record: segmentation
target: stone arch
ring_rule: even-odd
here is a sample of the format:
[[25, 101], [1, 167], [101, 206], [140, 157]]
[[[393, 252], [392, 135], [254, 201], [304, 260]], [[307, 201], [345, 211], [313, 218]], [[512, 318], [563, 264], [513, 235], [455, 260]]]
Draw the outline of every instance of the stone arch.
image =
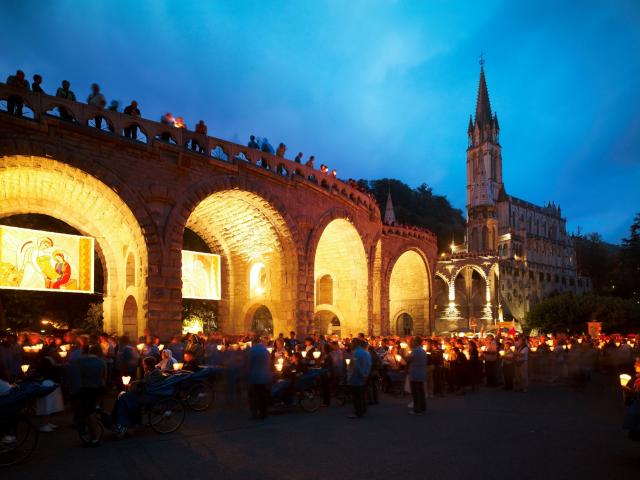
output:
[[393, 332], [397, 335], [401, 336], [414, 335], [416, 326], [413, 315], [407, 310], [401, 310], [394, 316], [393, 321]]
[[344, 316], [340, 309], [333, 305], [325, 304], [321, 304], [316, 306], [314, 313], [313, 331], [323, 334], [328, 334], [335, 325], [333, 325], [333, 320], [337, 319], [340, 328], [344, 328]]
[[131, 341], [136, 341], [141, 331], [137, 320], [138, 316], [138, 306], [134, 296], [128, 296], [123, 306], [122, 321], [122, 333], [130, 338]]
[[135, 257], [133, 252], [129, 251], [126, 257], [125, 284], [125, 288], [134, 287], [136, 284], [136, 272]]
[[[166, 237], [175, 250], [181, 250], [183, 230], [188, 227], [204, 240], [213, 253], [221, 254], [222, 260], [222, 299], [219, 310], [224, 330], [231, 332], [248, 331], [251, 326], [245, 313], [256, 303], [264, 303], [271, 310], [275, 331], [287, 331], [295, 327], [296, 298], [298, 278], [298, 264], [301, 251], [296, 227], [279, 201], [250, 180], [231, 177], [223, 177], [201, 182], [191, 189], [184, 202], [176, 206], [170, 215]], [[251, 268], [257, 263], [263, 263], [269, 286], [264, 292], [250, 292]]]
[[330, 274], [326, 274], [319, 277], [316, 281], [316, 304], [326, 304], [333, 305], [333, 292], [334, 284], [333, 279]]
[[429, 330], [430, 306], [430, 296], [431, 284], [428, 264], [423, 254], [417, 249], [410, 249], [402, 252], [391, 265], [388, 284], [390, 317], [394, 320], [393, 329], [397, 329], [395, 322], [402, 311], [408, 314], [413, 318], [413, 327], [417, 332], [422, 333]]
[[314, 260], [312, 270], [314, 281], [326, 274], [330, 274], [334, 280], [334, 305], [345, 315], [340, 318], [343, 333], [351, 333], [355, 334], [368, 331], [369, 282], [368, 263], [366, 251], [362, 237], [352, 222], [344, 218], [335, 218], [325, 225], [316, 243], [312, 243], [313, 253], [309, 258]]
[[[122, 332], [122, 315], [126, 294], [125, 267], [122, 257], [123, 252], [129, 250], [133, 253], [141, 269], [146, 275], [148, 254], [146, 243], [138, 220], [134, 215], [127, 202], [119, 195], [115, 193], [113, 187], [104, 183], [88, 172], [49, 158], [17, 155], [0, 157], [0, 216], [34, 213], [48, 215], [67, 223], [82, 234], [95, 238], [96, 251], [103, 265], [104, 274], [103, 311], [106, 330]], [[145, 284], [128, 291], [142, 308], [136, 308], [138, 328], [145, 328], [145, 302], [147, 291]]]

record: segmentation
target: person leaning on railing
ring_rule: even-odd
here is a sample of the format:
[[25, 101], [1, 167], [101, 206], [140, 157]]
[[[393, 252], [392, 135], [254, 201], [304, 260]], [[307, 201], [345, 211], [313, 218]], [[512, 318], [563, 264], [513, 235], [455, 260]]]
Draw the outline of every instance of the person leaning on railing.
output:
[[[73, 101], [76, 101], [76, 97], [73, 91], [70, 90], [70, 82], [67, 80], [63, 80], [60, 87], [56, 90], [56, 97], [65, 99]], [[68, 112], [66, 108], [59, 106], [58, 109], [61, 118], [65, 120], [73, 120], [73, 116]]]
[[[28, 81], [25, 78], [25, 73], [21, 70], [17, 70], [16, 75], [10, 75], [7, 79], [6, 84], [14, 89], [28, 91], [30, 90]], [[22, 116], [23, 112], [23, 98], [18, 95], [10, 95], [7, 100], [7, 108], [9, 113]]]

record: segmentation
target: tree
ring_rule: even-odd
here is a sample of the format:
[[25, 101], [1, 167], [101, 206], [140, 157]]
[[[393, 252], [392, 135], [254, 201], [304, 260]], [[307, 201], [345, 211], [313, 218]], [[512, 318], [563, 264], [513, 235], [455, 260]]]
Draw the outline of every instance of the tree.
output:
[[623, 239], [617, 264], [615, 271], [614, 284], [615, 294], [625, 298], [629, 298], [640, 303], [640, 213], [637, 213], [630, 228], [630, 236]]
[[447, 251], [451, 242], [461, 243], [464, 239], [466, 224], [462, 211], [453, 207], [445, 196], [435, 195], [430, 187], [424, 183], [414, 189], [399, 180], [386, 178], [377, 180], [359, 180], [359, 185], [365, 188], [374, 196], [380, 207], [383, 216], [388, 194], [390, 191], [398, 223], [412, 225], [428, 229], [437, 235], [439, 252]]
[[590, 277], [594, 293], [611, 293], [611, 273], [616, 261], [618, 249], [615, 245], [606, 244], [598, 233], [594, 233], [583, 235], [578, 232], [572, 238], [576, 251], [576, 261], [579, 275]]
[[635, 301], [616, 297], [591, 294], [577, 296], [570, 293], [566, 293], [549, 297], [534, 306], [528, 313], [526, 317], [527, 326], [531, 328], [537, 328], [543, 332], [566, 331], [573, 333], [580, 333], [586, 331], [586, 323], [590, 321], [597, 321], [602, 322], [604, 330], [611, 333], [618, 332], [622, 333], [637, 332], [640, 328], [640, 306]]

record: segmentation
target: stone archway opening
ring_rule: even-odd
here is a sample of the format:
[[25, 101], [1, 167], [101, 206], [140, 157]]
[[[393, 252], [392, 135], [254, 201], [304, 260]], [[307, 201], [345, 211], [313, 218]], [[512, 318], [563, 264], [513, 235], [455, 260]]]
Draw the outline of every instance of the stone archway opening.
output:
[[264, 305], [260, 305], [251, 310], [254, 312], [251, 315], [251, 332], [256, 335], [265, 336], [272, 336], [274, 332], [274, 326], [272, 314], [268, 307]]
[[297, 268], [297, 253], [291, 233], [282, 215], [266, 200], [252, 192], [236, 189], [230, 189], [213, 193], [200, 202], [191, 213], [185, 226], [205, 242], [210, 252], [221, 255], [221, 299], [218, 310], [221, 330], [230, 333], [246, 332], [252, 329], [253, 309], [257, 304], [267, 305], [272, 319], [272, 331], [282, 332], [293, 330], [295, 326], [294, 318]]
[[460, 310], [461, 318], [458, 328], [470, 328], [473, 330], [477, 330], [482, 326], [487, 323], [485, 310], [487, 290], [487, 282], [485, 277], [478, 269], [471, 266], [466, 266], [461, 268], [455, 278], [455, 301]]
[[[341, 334], [355, 334], [368, 331], [368, 268], [366, 252], [360, 235], [352, 223], [344, 219], [335, 219], [324, 228], [317, 245], [314, 261], [314, 278], [317, 287], [318, 280], [327, 275], [333, 280], [333, 305], [344, 315], [340, 320]], [[315, 296], [317, 305], [319, 292], [316, 287]]]
[[[421, 255], [413, 250], [409, 250], [400, 255], [394, 265], [390, 276], [389, 291], [389, 297], [391, 318], [396, 318], [402, 311], [412, 319], [412, 329], [419, 333], [423, 333], [429, 329], [429, 275], [427, 267]], [[398, 334], [401, 331], [397, 329]]]
[[400, 336], [408, 336], [413, 335], [414, 331], [414, 324], [413, 317], [409, 313], [403, 312], [396, 318], [396, 334]]
[[340, 336], [341, 330], [341, 323], [339, 317], [335, 312], [328, 310], [320, 310], [315, 314], [314, 321], [315, 333], [329, 336], [336, 335]]
[[[35, 214], [45, 215], [64, 222], [82, 235], [94, 238], [96, 254], [103, 266], [103, 314], [105, 331], [122, 333], [125, 301], [130, 295], [137, 303], [136, 324], [141, 332], [146, 326], [146, 282], [148, 254], [143, 234], [138, 222], [125, 201], [110, 188], [93, 176], [79, 169], [48, 158], [21, 155], [0, 157], [0, 217]], [[136, 272], [134, 285], [127, 285], [127, 251], [133, 255]]]

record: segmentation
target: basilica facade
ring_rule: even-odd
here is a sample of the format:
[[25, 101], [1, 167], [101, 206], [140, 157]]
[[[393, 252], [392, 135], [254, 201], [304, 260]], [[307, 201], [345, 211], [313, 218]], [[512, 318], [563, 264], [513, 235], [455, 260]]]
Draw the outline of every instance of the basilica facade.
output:
[[500, 129], [497, 116], [491, 109], [484, 69], [481, 64], [475, 116], [469, 119], [466, 169], [467, 187], [467, 230], [464, 245], [451, 245], [451, 253], [442, 255], [437, 267], [434, 305], [437, 329], [441, 331], [462, 328], [481, 328], [502, 320], [522, 321], [531, 307], [550, 294], [557, 292], [585, 293], [591, 289], [590, 279], [577, 275], [575, 250], [571, 237], [566, 231], [566, 219], [562, 217], [560, 207], [551, 202], [544, 206], [539, 206], [508, 193], [503, 179], [501, 146], [499, 140]]

